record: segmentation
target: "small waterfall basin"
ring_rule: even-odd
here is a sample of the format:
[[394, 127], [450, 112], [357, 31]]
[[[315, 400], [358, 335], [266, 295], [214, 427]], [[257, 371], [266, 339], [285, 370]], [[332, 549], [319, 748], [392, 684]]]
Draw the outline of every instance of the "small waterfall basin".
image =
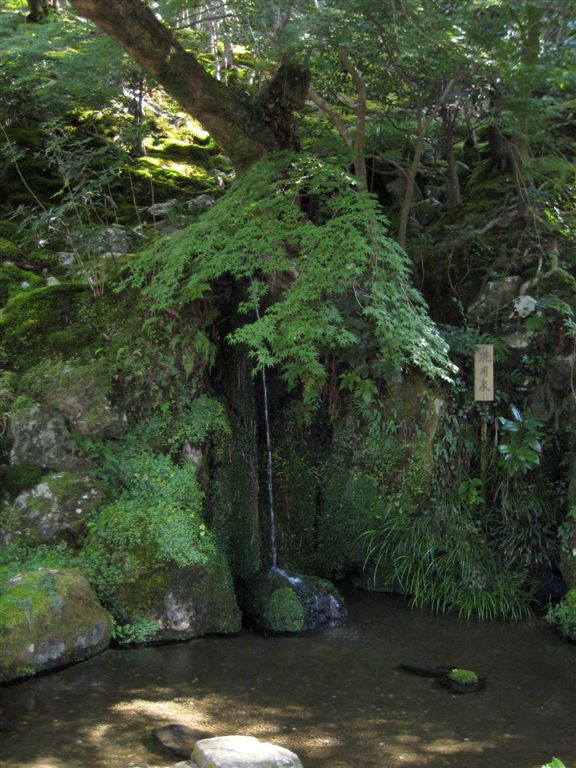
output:
[[[349, 615], [346, 624], [303, 635], [265, 637], [246, 631], [234, 637], [211, 637], [180, 644], [125, 650], [109, 650], [91, 660], [48, 675], [0, 689], [0, 706], [4, 714], [0, 739], [0, 766], [15, 768], [164, 768], [179, 761], [150, 735], [158, 726], [179, 723], [217, 735], [244, 734], [279, 744], [297, 753], [305, 768], [382, 768], [400, 765], [423, 768], [538, 768], [555, 754], [569, 767], [576, 765], [576, 647], [561, 642], [541, 617], [518, 623], [465, 623], [454, 616], [412, 611], [400, 597], [345, 590]], [[445, 664], [472, 669], [488, 681], [485, 690], [468, 696], [451, 695], [428, 680], [399, 670], [401, 663], [433, 668]]]

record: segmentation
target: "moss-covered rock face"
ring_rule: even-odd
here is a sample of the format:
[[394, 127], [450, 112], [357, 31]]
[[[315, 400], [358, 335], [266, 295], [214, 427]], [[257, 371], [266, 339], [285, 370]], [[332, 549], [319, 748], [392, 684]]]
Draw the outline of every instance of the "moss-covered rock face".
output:
[[109, 489], [102, 483], [94, 480], [88, 476], [62, 472], [47, 475], [33, 488], [18, 495], [13, 504], [13, 518], [9, 530], [0, 534], [0, 541], [4, 543], [20, 539], [35, 544], [61, 540], [74, 544], [86, 534], [86, 522], [89, 515], [106, 501]]
[[0, 342], [4, 356], [9, 360], [12, 365], [20, 370], [29, 368], [45, 356], [48, 349], [53, 354], [71, 354], [93, 341], [93, 334], [85, 312], [93, 302], [88, 285], [80, 283], [63, 283], [28, 290], [17, 295], [9, 300], [0, 317]]
[[111, 387], [110, 374], [102, 363], [81, 364], [54, 359], [47, 359], [28, 371], [22, 379], [20, 388], [25, 394], [38, 401], [49, 410], [61, 414], [74, 430], [82, 435], [102, 435], [110, 437], [119, 436], [124, 430], [127, 422], [113, 406], [109, 397]]
[[[318, 560], [321, 573], [338, 578], [348, 573], [362, 574], [366, 555], [364, 533], [374, 527], [391, 502], [406, 510], [426, 501], [433, 474], [433, 444], [445, 405], [441, 396], [420, 378], [390, 384], [387, 396], [383, 399], [378, 417], [371, 424], [347, 417], [336, 424], [329, 458], [326, 464], [322, 507], [318, 525]], [[365, 579], [363, 585], [373, 589], [377, 586]], [[398, 589], [398, 585], [380, 585], [390, 589]]]
[[314, 629], [323, 624], [337, 624], [347, 615], [342, 599], [332, 584], [326, 580], [311, 576], [298, 576], [289, 574], [281, 569], [271, 569], [247, 580], [240, 591], [242, 609], [248, 620], [258, 629], [265, 632], [280, 633], [300, 632], [309, 629]]
[[19, 573], [0, 586], [0, 642], [2, 649], [0, 656], [0, 682], [10, 681], [88, 658], [105, 649], [110, 643], [112, 623], [109, 615], [101, 606], [85, 578], [78, 571], [47, 569]]
[[69, 431], [64, 417], [59, 413], [49, 411], [36, 404], [31, 407], [11, 413], [9, 427], [12, 444], [10, 459], [10, 464], [32, 464], [51, 470], [71, 472], [86, 470], [91, 463], [83, 454]]

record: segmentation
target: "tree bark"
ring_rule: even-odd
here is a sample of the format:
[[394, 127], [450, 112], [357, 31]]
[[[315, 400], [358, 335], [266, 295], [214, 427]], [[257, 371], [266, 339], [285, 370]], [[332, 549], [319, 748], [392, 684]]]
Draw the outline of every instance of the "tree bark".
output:
[[190, 114], [199, 121], [240, 169], [248, 166], [268, 152], [286, 149], [284, 136], [279, 136], [268, 122], [262, 108], [242, 98], [206, 72], [193, 54], [186, 51], [175, 38], [171, 30], [158, 20], [151, 9], [142, 0], [71, 0], [71, 4], [81, 16], [90, 20], [119, 44]]
[[406, 189], [400, 214], [398, 234], [397, 241], [402, 248], [406, 247], [409, 218], [413, 199], [415, 179], [418, 171], [428, 129], [436, 117], [453, 87], [455, 81], [453, 77], [445, 87], [437, 102], [426, 116], [421, 108], [417, 112], [417, 135], [413, 158], [406, 177]]

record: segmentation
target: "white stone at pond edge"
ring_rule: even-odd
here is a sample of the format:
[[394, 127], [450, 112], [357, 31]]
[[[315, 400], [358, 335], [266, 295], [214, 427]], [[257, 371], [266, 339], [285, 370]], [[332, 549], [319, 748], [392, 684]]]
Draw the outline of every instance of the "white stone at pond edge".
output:
[[302, 768], [302, 764], [296, 754], [282, 747], [269, 743], [260, 741], [254, 737], [234, 735], [201, 740], [196, 743], [192, 757], [199, 768]]

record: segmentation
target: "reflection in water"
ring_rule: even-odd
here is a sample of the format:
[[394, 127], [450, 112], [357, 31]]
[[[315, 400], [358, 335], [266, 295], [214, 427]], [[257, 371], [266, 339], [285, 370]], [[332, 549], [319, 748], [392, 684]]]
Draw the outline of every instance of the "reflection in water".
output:
[[[36, 768], [95, 768], [164, 767], [178, 761], [149, 737], [152, 728], [175, 721], [219, 735], [240, 733], [270, 740], [296, 751], [307, 768], [385, 768], [398, 765], [433, 768], [535, 768], [556, 754], [570, 767], [576, 765], [576, 648], [561, 643], [541, 620], [516, 624], [466, 624], [451, 616], [434, 616], [409, 610], [400, 598], [356, 592], [347, 595], [350, 616], [347, 625], [306, 636], [264, 638], [247, 632], [232, 638], [200, 639], [184, 644], [126, 651], [112, 650], [80, 665], [0, 690], [0, 702], [11, 722], [12, 730], [0, 734], [0, 766]], [[485, 692], [456, 697], [434, 686], [431, 680], [406, 674], [396, 668], [402, 662], [421, 666], [454, 665], [473, 669], [489, 680]]]

